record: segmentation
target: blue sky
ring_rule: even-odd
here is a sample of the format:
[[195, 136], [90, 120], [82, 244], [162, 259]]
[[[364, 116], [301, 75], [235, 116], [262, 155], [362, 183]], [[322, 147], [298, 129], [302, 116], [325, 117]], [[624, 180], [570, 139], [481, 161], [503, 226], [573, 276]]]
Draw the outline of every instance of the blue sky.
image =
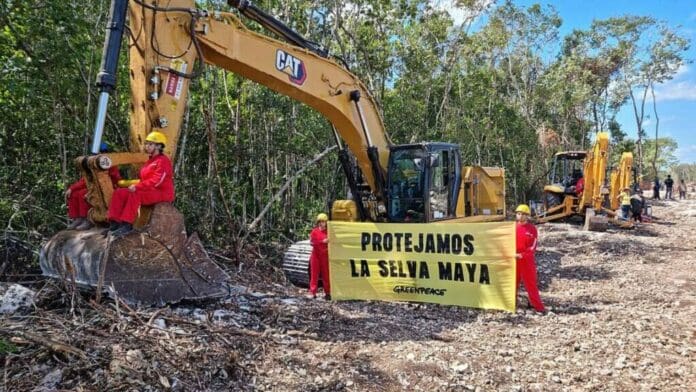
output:
[[[512, 0], [517, 6], [525, 7], [536, 3], [553, 6], [563, 21], [559, 35], [564, 36], [576, 29], [587, 30], [594, 19], [604, 19], [627, 15], [650, 16], [664, 22], [683, 36], [691, 40], [691, 46], [684, 56], [689, 60], [696, 60], [696, 0], [529, 0]], [[696, 163], [696, 64], [687, 64], [679, 70], [673, 79], [656, 87], [657, 110], [660, 121], [659, 132], [660, 136], [668, 136], [676, 140], [679, 146], [676, 155], [681, 163]], [[621, 109], [617, 119], [629, 137], [636, 138], [636, 125], [632, 107], [630, 104]], [[453, 1], [442, 0], [436, 2], [451, 13], [456, 20], [462, 18], [462, 13], [451, 6]], [[649, 137], [654, 137], [655, 123], [652, 118], [643, 123]], [[652, 100], [646, 106], [646, 114], [652, 114]]]
[[[552, 5], [563, 20], [560, 34], [565, 35], [575, 28], [587, 30], [594, 19], [604, 19], [626, 15], [650, 16], [663, 21], [687, 38], [691, 40], [691, 48], [684, 54], [688, 60], [696, 60], [696, 1], [692, 0], [580, 0], [534, 1], [520, 0], [514, 2], [520, 5], [526, 5], [536, 3]], [[660, 120], [659, 135], [672, 137], [678, 142], [677, 158], [683, 163], [696, 163], [696, 64], [687, 64], [679, 70], [674, 79], [656, 87], [657, 112]], [[628, 105], [622, 109], [617, 118], [628, 135], [635, 138], [637, 129], [632, 107]], [[651, 119], [644, 125], [649, 137], [655, 133], [655, 122]], [[652, 114], [652, 100], [647, 108], [646, 112]]]

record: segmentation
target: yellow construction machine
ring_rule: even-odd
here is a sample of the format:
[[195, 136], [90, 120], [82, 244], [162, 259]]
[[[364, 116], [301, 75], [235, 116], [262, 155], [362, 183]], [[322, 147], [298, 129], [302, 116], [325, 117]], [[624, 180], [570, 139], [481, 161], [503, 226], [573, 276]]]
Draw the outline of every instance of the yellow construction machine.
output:
[[544, 186], [544, 212], [538, 218], [539, 223], [563, 220], [577, 216], [585, 218], [586, 227], [592, 230], [605, 230], [607, 225], [606, 217], [597, 215], [602, 209], [605, 196], [609, 191], [604, 184], [606, 176], [609, 142], [609, 134], [605, 132], [598, 132], [593, 147], [588, 151], [569, 151], [556, 153], [549, 177], [549, 185]]
[[610, 175], [610, 186], [609, 199], [607, 204], [610, 208], [610, 212], [614, 212], [620, 208], [620, 203], [618, 196], [623, 189], [628, 188], [634, 188], [633, 186], [636, 182], [634, 177], [635, 173], [633, 166], [633, 154], [630, 152], [624, 152], [617, 167], [613, 169]]
[[[390, 142], [375, 101], [359, 79], [332, 59], [326, 50], [304, 38], [248, 1], [228, 1], [243, 15], [257, 22], [276, 35], [276, 39], [247, 29], [234, 13], [198, 10], [193, 0], [131, 0], [112, 0], [101, 70], [97, 81], [100, 93], [91, 155], [78, 158], [76, 162], [88, 184], [88, 199], [92, 207], [88, 218], [98, 227], [85, 231], [65, 230], [58, 233], [41, 249], [40, 263], [44, 274], [114, 294], [130, 302], [158, 304], [189, 298], [206, 298], [226, 295], [227, 275], [209, 259], [196, 235], [188, 238], [181, 214], [168, 202], [142, 208], [134, 226], [137, 230], [119, 239], [106, 234], [106, 213], [113, 190], [107, 172], [111, 165], [141, 165], [148, 158], [142, 151], [146, 134], [154, 130], [164, 133], [169, 141], [164, 152], [174, 160], [190, 81], [198, 75], [203, 64], [221, 67], [310, 106], [329, 119], [339, 150], [339, 159], [347, 178], [351, 199], [336, 201], [331, 211], [333, 220], [392, 222], [488, 221], [505, 219], [504, 169], [462, 165], [458, 145], [446, 143], [422, 143], [396, 146]], [[122, 36], [126, 26], [126, 14], [129, 20], [130, 138], [131, 152], [98, 154], [98, 149], [102, 136], [109, 97], [116, 85], [116, 72]], [[306, 280], [308, 260], [302, 260], [300, 268], [286, 263], [288, 274]]]
[[612, 170], [610, 176], [610, 184], [608, 197], [603, 206], [603, 213], [607, 215], [609, 222], [618, 227], [626, 229], [630, 229], [634, 227], [633, 223], [629, 220], [625, 220], [619, 217], [620, 201], [618, 198], [619, 195], [624, 189], [629, 188], [635, 191], [637, 183], [636, 173], [633, 164], [633, 154], [630, 152], [624, 152], [617, 167]]

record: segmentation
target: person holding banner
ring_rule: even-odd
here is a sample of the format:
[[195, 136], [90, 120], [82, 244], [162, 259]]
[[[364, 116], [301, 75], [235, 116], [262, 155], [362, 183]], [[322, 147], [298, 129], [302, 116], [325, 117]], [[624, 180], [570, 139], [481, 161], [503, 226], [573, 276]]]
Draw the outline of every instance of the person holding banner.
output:
[[328, 238], [327, 227], [328, 215], [321, 213], [316, 216], [316, 225], [310, 234], [310, 242], [313, 248], [310, 258], [310, 279], [309, 290], [312, 297], [316, 298], [319, 276], [321, 275], [323, 288], [326, 300], [331, 300], [330, 290], [328, 252]]
[[516, 249], [517, 267], [516, 292], [520, 288], [520, 280], [524, 284], [527, 292], [530, 305], [538, 312], [545, 312], [545, 308], [542, 302], [537, 285], [537, 272], [534, 253], [536, 252], [538, 233], [535, 227], [530, 220], [530, 208], [525, 204], [521, 204], [516, 209]]

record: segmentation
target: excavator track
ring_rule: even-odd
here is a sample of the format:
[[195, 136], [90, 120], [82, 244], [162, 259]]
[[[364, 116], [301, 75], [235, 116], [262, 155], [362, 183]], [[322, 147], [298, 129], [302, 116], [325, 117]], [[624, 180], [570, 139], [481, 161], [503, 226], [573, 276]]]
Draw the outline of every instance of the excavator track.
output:
[[184, 300], [196, 300], [223, 297], [229, 294], [227, 273], [210, 259], [196, 233], [187, 238], [182, 215], [169, 203], [160, 203], [154, 207], [149, 223], [140, 230], [136, 230], [120, 238], [114, 238], [104, 227], [81, 231], [64, 230], [53, 236], [42, 248], [40, 254], [40, 265], [44, 275], [61, 280], [69, 284], [106, 293], [112, 297], [117, 297], [131, 304], [155, 305], [159, 306]]
[[312, 247], [309, 241], [305, 240], [306, 241], [295, 242], [285, 253], [283, 259], [282, 268], [288, 281], [297, 286], [302, 287], [309, 287], [309, 261], [312, 250]]

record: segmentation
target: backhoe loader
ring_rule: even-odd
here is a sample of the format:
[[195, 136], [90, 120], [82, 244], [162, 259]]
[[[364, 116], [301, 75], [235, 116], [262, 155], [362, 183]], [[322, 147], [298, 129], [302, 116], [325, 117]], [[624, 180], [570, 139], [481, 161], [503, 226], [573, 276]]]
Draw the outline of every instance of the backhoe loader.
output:
[[[490, 167], [462, 166], [458, 145], [445, 143], [421, 143], [396, 146], [389, 139], [375, 101], [360, 79], [332, 59], [327, 50], [306, 39], [248, 1], [227, 1], [242, 15], [260, 24], [279, 38], [274, 38], [249, 30], [234, 13], [199, 10], [193, 0], [172, 0], [165, 2], [150, 0], [112, 0], [100, 72], [98, 76], [99, 97], [91, 155], [77, 158], [76, 163], [87, 183], [90, 208], [89, 219], [99, 227], [85, 231], [65, 230], [58, 233], [43, 246], [39, 260], [44, 274], [116, 295], [129, 302], [159, 304], [189, 299], [225, 296], [228, 276], [208, 258], [202, 244], [195, 235], [188, 238], [181, 214], [168, 202], [142, 208], [133, 232], [119, 239], [105, 234], [106, 214], [113, 190], [107, 172], [111, 165], [141, 165], [148, 157], [141, 152], [146, 134], [152, 131], [162, 132], [169, 141], [164, 153], [174, 160], [190, 81], [198, 75], [205, 64], [224, 68], [314, 108], [329, 121], [339, 150], [339, 160], [346, 176], [351, 199], [335, 201], [331, 213], [333, 220], [390, 222], [489, 221], [505, 219], [504, 169]], [[122, 37], [126, 27], [126, 14], [129, 20], [130, 138], [131, 152], [98, 154], [109, 98], [116, 86], [116, 72]]]
[[602, 209], [604, 198], [609, 191], [604, 185], [608, 155], [609, 141], [609, 134], [605, 132], [598, 132], [593, 147], [588, 151], [572, 151], [555, 153], [552, 169], [549, 176], [549, 185], [544, 186], [544, 213], [538, 218], [538, 222], [549, 222], [567, 219], [576, 216], [585, 218], [585, 227], [591, 230], [606, 230], [608, 221], [605, 216], [597, 215]]

